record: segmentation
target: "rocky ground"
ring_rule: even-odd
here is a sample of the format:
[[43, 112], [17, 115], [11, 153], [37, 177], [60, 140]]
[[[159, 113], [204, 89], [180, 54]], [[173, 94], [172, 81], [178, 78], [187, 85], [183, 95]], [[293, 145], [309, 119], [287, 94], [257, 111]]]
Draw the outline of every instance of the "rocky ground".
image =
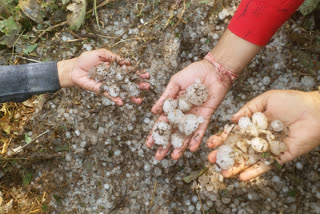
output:
[[[101, 96], [75, 88], [61, 90], [55, 94], [47, 96], [41, 111], [35, 113], [25, 128], [25, 132], [33, 138], [49, 130], [44, 136], [40, 137], [11, 161], [6, 162], [1, 182], [1, 192], [6, 203], [12, 199], [13, 205], [12, 210], [18, 213], [28, 213], [33, 205], [37, 213], [215, 213], [320, 213], [320, 152], [319, 148], [293, 162], [277, 168], [249, 182], [241, 182], [236, 178], [224, 180], [210, 185], [209, 176], [211, 172], [207, 159], [208, 149], [204, 143], [209, 136], [219, 130], [241, 106], [254, 97], [270, 89], [294, 89], [307, 91], [315, 90], [320, 80], [319, 52], [311, 48], [318, 44], [312, 35], [317, 35], [319, 41], [319, 31], [308, 31], [303, 28], [305, 17], [297, 14], [285, 24], [271, 41], [252, 62], [237, 82], [213, 116], [200, 149], [194, 153], [187, 151], [180, 160], [175, 161], [168, 158], [158, 162], [154, 157], [155, 149], [149, 151], [143, 143], [156, 118], [150, 111], [152, 105], [160, 96], [172, 75], [189, 64], [203, 58], [208, 51], [213, 48], [226, 28], [238, 2], [189, 1], [177, 3], [170, 1], [125, 1], [119, 0], [99, 9], [100, 30], [94, 19], [88, 19], [85, 25], [76, 34], [64, 28], [40, 41], [34, 58], [40, 61], [69, 59], [85, 51], [104, 47], [131, 59], [133, 63], [149, 72], [152, 88], [143, 94], [145, 101], [140, 105], [128, 103], [120, 108]], [[188, 183], [184, 182], [184, 178], [203, 169], [204, 174]], [[9, 151], [24, 143], [24, 135], [10, 144]], [[21, 184], [21, 177], [26, 178], [28, 174], [32, 182], [28, 185]]]

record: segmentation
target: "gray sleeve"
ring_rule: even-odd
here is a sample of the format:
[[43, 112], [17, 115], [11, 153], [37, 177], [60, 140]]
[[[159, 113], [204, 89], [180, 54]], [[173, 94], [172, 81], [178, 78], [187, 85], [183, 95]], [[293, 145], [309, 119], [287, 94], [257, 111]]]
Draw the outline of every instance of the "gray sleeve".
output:
[[36, 63], [20, 65], [0, 66], [0, 103], [11, 101], [14, 102], [20, 102], [24, 101], [34, 95], [45, 93], [51, 93], [56, 91], [60, 89], [60, 86], [57, 69], [57, 62], [44, 62], [42, 63]]

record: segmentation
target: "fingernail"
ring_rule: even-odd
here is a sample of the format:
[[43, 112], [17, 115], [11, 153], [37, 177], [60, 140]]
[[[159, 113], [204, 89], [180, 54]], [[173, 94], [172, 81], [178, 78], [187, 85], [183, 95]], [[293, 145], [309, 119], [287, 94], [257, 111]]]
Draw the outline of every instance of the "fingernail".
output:
[[130, 100], [134, 103], [138, 104], [138, 105], [142, 103], [143, 101], [143, 99], [138, 97], [131, 97]]
[[141, 89], [148, 90], [150, 88], [150, 84], [146, 82], [140, 82], [139, 85], [140, 90]]

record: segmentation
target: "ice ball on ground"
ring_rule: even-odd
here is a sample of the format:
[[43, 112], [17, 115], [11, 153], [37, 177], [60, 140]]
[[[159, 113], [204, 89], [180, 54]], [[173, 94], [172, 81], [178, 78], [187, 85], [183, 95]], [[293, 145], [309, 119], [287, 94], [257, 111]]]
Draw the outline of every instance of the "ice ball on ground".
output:
[[232, 148], [230, 145], [223, 145], [221, 146], [220, 146], [217, 152], [217, 156], [216, 163], [217, 164], [219, 168], [226, 170], [231, 168], [234, 164], [234, 156]]
[[274, 120], [271, 122], [271, 126], [274, 131], [278, 132], [282, 131], [284, 127], [283, 123], [279, 120]]
[[115, 86], [108, 87], [108, 91], [107, 89], [108, 94], [112, 97], [116, 97], [119, 96], [120, 90], [120, 88], [116, 86]]
[[165, 100], [163, 104], [163, 111], [166, 113], [168, 113], [175, 110], [178, 106], [178, 101], [171, 98], [169, 98]]
[[168, 145], [169, 140], [171, 132], [171, 128], [169, 124], [165, 122], [158, 122], [155, 126], [152, 133], [153, 141], [154, 139], [155, 144], [164, 146], [164, 147]]
[[265, 152], [268, 150], [268, 142], [264, 139], [257, 137], [253, 138], [250, 142], [249, 140], [249, 143], [254, 150], [260, 153]]
[[181, 110], [177, 109], [174, 110], [169, 112], [168, 115], [168, 119], [171, 123], [176, 124], [183, 123], [185, 119], [185, 116]]
[[205, 85], [197, 82], [193, 84], [186, 89], [186, 93], [185, 95], [186, 101], [191, 103], [192, 104], [196, 105], [200, 105], [204, 103], [207, 100], [208, 96], [208, 91]]
[[255, 112], [257, 113], [254, 113], [252, 117], [252, 121], [255, 126], [257, 126], [257, 128], [263, 129], [267, 129], [268, 125], [268, 121], [267, 117], [264, 114], [260, 112]]
[[285, 152], [287, 148], [286, 144], [280, 141], [272, 140], [274, 141], [269, 141], [270, 150], [273, 154], [278, 156], [279, 155], [283, 152]]
[[203, 121], [203, 117], [202, 120], [200, 117], [200, 119], [195, 115], [191, 114], [187, 114], [186, 116], [185, 114], [184, 122], [181, 123], [180, 122], [178, 127], [181, 132], [188, 136], [189, 135], [191, 135], [198, 127], [201, 121]]
[[179, 98], [178, 103], [178, 108], [183, 112], [189, 111], [192, 106], [192, 104], [188, 102], [187, 102], [185, 98]]
[[174, 133], [171, 137], [171, 143], [174, 149], [175, 148], [179, 148], [183, 145], [184, 137], [181, 133], [177, 132], [178, 133]]
[[137, 84], [130, 82], [127, 83], [127, 84], [122, 87], [128, 92], [131, 97], [136, 97], [140, 94], [140, 90]]
[[245, 129], [249, 127], [251, 124], [252, 126], [252, 123], [249, 117], [241, 117], [238, 122], [238, 124], [240, 128], [241, 129]]

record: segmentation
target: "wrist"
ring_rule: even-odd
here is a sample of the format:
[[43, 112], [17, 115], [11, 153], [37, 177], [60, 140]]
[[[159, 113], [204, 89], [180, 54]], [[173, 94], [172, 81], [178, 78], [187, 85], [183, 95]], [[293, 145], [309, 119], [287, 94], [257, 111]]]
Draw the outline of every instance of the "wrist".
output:
[[246, 67], [259, 51], [262, 47], [253, 44], [241, 38], [234, 34], [229, 30], [227, 29], [218, 43], [211, 52], [216, 61], [220, 64], [226, 69], [236, 74], [240, 74], [242, 70]]
[[74, 64], [77, 59], [78, 58], [74, 58], [72, 59], [60, 61], [57, 63], [58, 75], [61, 88], [71, 87], [75, 86], [74, 82], [72, 80], [72, 72]]

